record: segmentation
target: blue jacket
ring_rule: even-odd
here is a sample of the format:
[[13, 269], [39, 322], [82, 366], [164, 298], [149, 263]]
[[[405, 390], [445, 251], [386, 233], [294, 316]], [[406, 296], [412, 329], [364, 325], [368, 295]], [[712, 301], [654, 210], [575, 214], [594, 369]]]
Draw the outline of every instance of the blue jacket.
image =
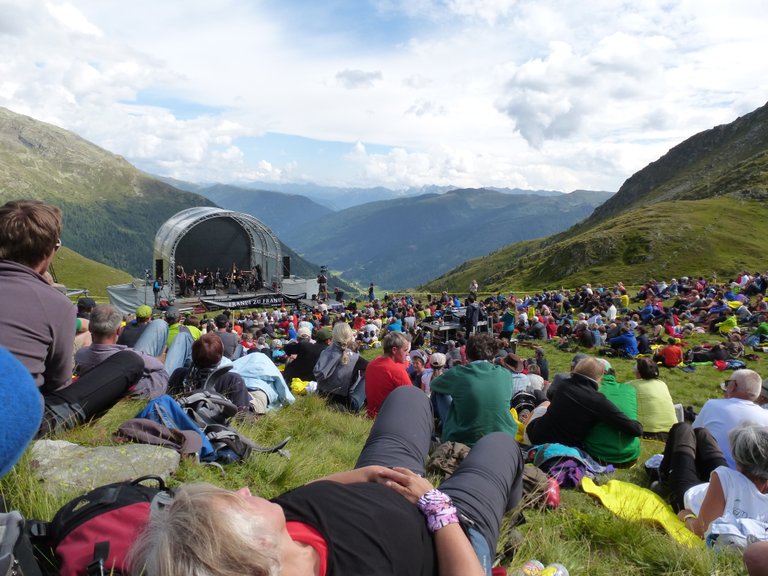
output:
[[633, 357], [637, 356], [639, 353], [636, 336], [633, 332], [627, 332], [627, 333], [616, 336], [609, 339], [608, 342], [614, 348], [622, 349], [627, 356]]

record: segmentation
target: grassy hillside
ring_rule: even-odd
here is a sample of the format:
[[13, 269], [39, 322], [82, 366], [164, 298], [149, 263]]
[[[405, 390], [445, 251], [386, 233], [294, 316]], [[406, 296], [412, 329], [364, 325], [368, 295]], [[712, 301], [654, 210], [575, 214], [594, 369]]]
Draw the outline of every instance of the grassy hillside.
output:
[[84, 257], [64, 246], [56, 254], [52, 267], [56, 280], [69, 288], [83, 288], [88, 290], [90, 295], [98, 299], [107, 297], [107, 286], [129, 282], [133, 279], [130, 274], [105, 265]]
[[657, 202], [675, 199], [684, 200], [729, 195], [750, 198], [768, 198], [768, 104], [725, 125], [721, 125], [694, 135], [671, 149], [663, 156], [629, 178], [612, 198], [597, 209], [585, 223], [586, 227], [624, 211]]
[[[523, 540], [513, 558], [509, 550], [511, 540], [508, 527], [502, 530], [500, 551], [504, 567], [519, 568], [527, 559], [536, 558], [545, 563], [560, 562], [568, 568], [572, 576], [663, 576], [731, 576], [745, 573], [739, 555], [724, 553], [716, 554], [707, 548], [688, 548], [675, 542], [666, 532], [648, 522], [633, 522], [619, 518], [581, 490], [569, 489], [561, 492], [562, 505], [556, 510], [526, 509], [524, 524], [518, 527]], [[196, 464], [190, 459], [183, 463], [171, 484], [204, 481], [232, 489], [249, 486], [254, 493], [269, 498], [319, 477], [353, 467], [371, 426], [371, 421], [364, 417], [331, 410], [316, 396], [301, 396], [294, 405], [255, 421], [237, 425], [245, 435], [264, 445], [270, 445], [290, 435], [290, 460], [274, 455], [254, 455], [242, 464], [227, 466], [225, 475], [213, 467]], [[28, 456], [0, 481], [0, 493], [12, 506], [18, 506], [27, 517], [49, 519], [66, 498], [55, 499], [34, 476], [34, 464]], [[713, 368], [702, 366], [690, 374], [676, 369], [663, 371], [661, 377], [668, 385], [674, 401], [693, 405], [698, 410], [707, 398], [720, 396], [718, 385], [725, 376]], [[112, 435], [121, 423], [139, 412], [144, 403], [126, 400], [92, 424], [61, 435], [63, 439], [86, 445], [113, 444]], [[649, 456], [662, 450], [661, 442], [643, 440], [641, 457], [637, 465], [598, 477], [597, 484], [616, 479], [647, 486], [648, 482], [642, 464]], [[552, 374], [567, 370], [572, 355], [558, 351], [552, 342], [544, 343]], [[626, 382], [633, 377], [633, 361], [611, 358], [619, 381]], [[521, 348], [520, 355], [532, 357], [532, 349]], [[701, 334], [692, 343], [703, 343], [708, 337]], [[363, 353], [369, 359], [377, 352], [370, 350]], [[759, 363], [751, 363], [752, 368], [759, 368]]]
[[751, 271], [764, 269], [764, 239], [768, 233], [768, 205], [763, 201], [718, 197], [703, 200], [662, 202], [624, 213], [579, 233], [515, 244], [478, 259], [467, 262], [458, 268], [422, 286], [423, 290], [435, 292], [441, 290], [465, 292], [471, 280], [476, 277], [483, 291], [534, 289], [547, 287], [574, 286], [599, 279], [607, 284], [621, 280], [630, 284], [643, 282], [652, 277], [668, 279], [680, 275], [709, 275], [715, 272], [722, 278], [726, 278], [746, 268]]
[[88, 258], [140, 275], [151, 266], [154, 235], [162, 223], [178, 211], [195, 206], [213, 206], [212, 202], [196, 194], [181, 191], [139, 171], [123, 159], [67, 131], [0, 108], [0, 202], [21, 198], [42, 200], [60, 207], [64, 214], [63, 243]]

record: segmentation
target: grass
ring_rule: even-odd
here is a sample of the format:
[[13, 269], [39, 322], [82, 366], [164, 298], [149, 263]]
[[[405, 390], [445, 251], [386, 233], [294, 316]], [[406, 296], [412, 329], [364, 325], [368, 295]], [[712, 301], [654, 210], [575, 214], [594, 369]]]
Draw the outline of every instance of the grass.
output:
[[[544, 563], [561, 562], [575, 575], [606, 576], [620, 573], [626, 576], [643, 575], [733, 575], [745, 573], [739, 556], [726, 554], [717, 555], [706, 549], [689, 549], [677, 544], [663, 530], [649, 525], [621, 520], [580, 490], [562, 490], [562, 506], [554, 510], [529, 509], [525, 513], [526, 522], [518, 528], [524, 537], [514, 557], [505, 556], [504, 564], [514, 568], [535, 557]], [[245, 463], [227, 466], [224, 473], [212, 467], [184, 461], [171, 484], [204, 481], [231, 488], [247, 485], [256, 493], [270, 497], [324, 475], [353, 467], [372, 423], [363, 416], [346, 414], [329, 409], [320, 398], [303, 396], [292, 406], [240, 427], [245, 435], [264, 445], [271, 445], [290, 435], [290, 460], [274, 455], [254, 455]], [[49, 519], [66, 498], [54, 499], [35, 479], [33, 465], [27, 454], [15, 468], [0, 481], [0, 493], [28, 517]], [[720, 396], [718, 385], [726, 376], [711, 367], [700, 367], [693, 373], [663, 369], [661, 377], [668, 383], [674, 399], [699, 409], [708, 398]], [[109, 444], [113, 433], [121, 422], [134, 416], [143, 405], [140, 401], [123, 401], [95, 423], [64, 434], [60, 438], [87, 445]], [[642, 461], [663, 448], [660, 442], [643, 441], [641, 463], [598, 480], [620, 479], [643, 485], [647, 484]], [[545, 346], [551, 374], [568, 369], [572, 354], [559, 351], [550, 343]], [[633, 363], [622, 359], [610, 359], [621, 382], [632, 378]], [[691, 343], [700, 343], [714, 338], [701, 334], [692, 338]], [[510, 542], [509, 530], [502, 533], [501, 548]], [[532, 350], [523, 346], [518, 352], [525, 357], [533, 356]], [[378, 354], [378, 349], [364, 352], [369, 358]], [[760, 370], [760, 362], [749, 362], [750, 367]]]
[[107, 286], [126, 283], [133, 281], [131, 275], [106, 265], [91, 260], [63, 246], [56, 254], [53, 265], [57, 281], [72, 289], [83, 288], [88, 290], [90, 296], [100, 300], [107, 301]]

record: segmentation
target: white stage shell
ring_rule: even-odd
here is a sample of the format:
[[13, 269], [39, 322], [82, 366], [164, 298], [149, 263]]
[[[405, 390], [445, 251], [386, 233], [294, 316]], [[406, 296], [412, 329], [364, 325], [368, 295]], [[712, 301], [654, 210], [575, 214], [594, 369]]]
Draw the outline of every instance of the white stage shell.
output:
[[171, 295], [175, 292], [176, 275], [175, 271], [177, 264], [181, 264], [187, 272], [197, 269], [220, 267], [224, 272], [231, 271], [232, 263], [240, 269], [256, 270], [257, 265], [261, 267], [264, 283], [268, 286], [280, 282], [282, 270], [282, 255], [279, 241], [267, 226], [251, 215], [212, 207], [195, 207], [178, 212], [162, 225], [155, 236], [154, 247], [154, 275], [161, 275], [169, 285]]

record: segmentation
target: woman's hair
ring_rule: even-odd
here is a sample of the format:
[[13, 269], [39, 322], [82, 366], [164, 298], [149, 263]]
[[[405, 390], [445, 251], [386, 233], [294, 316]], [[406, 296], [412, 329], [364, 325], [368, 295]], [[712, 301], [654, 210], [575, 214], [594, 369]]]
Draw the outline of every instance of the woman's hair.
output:
[[206, 333], [193, 343], [191, 352], [193, 363], [199, 367], [203, 368], [217, 365], [220, 361], [223, 355], [223, 344], [221, 338], [214, 333]]
[[346, 365], [349, 361], [354, 349], [356, 338], [355, 332], [352, 329], [346, 322], [340, 322], [333, 325], [332, 336], [332, 341], [342, 349], [342, 355], [340, 361], [341, 365]]
[[649, 380], [657, 378], [659, 374], [658, 366], [652, 358], [648, 357], [641, 357], [637, 359], [636, 364], [637, 371], [641, 378], [645, 380]]
[[249, 508], [243, 496], [208, 484], [191, 484], [177, 489], [171, 504], [152, 510], [148, 524], [131, 549], [128, 560], [132, 573], [150, 576], [240, 576], [246, 574], [256, 576], [278, 576], [280, 571], [278, 535], [269, 532], [261, 518]]
[[579, 361], [574, 368], [573, 372], [590, 378], [596, 382], [600, 382], [601, 379], [604, 373], [604, 364], [597, 358], [590, 356]]
[[738, 469], [745, 475], [757, 480], [768, 480], [768, 427], [748, 424], [732, 429], [728, 435], [731, 448], [731, 452]]

